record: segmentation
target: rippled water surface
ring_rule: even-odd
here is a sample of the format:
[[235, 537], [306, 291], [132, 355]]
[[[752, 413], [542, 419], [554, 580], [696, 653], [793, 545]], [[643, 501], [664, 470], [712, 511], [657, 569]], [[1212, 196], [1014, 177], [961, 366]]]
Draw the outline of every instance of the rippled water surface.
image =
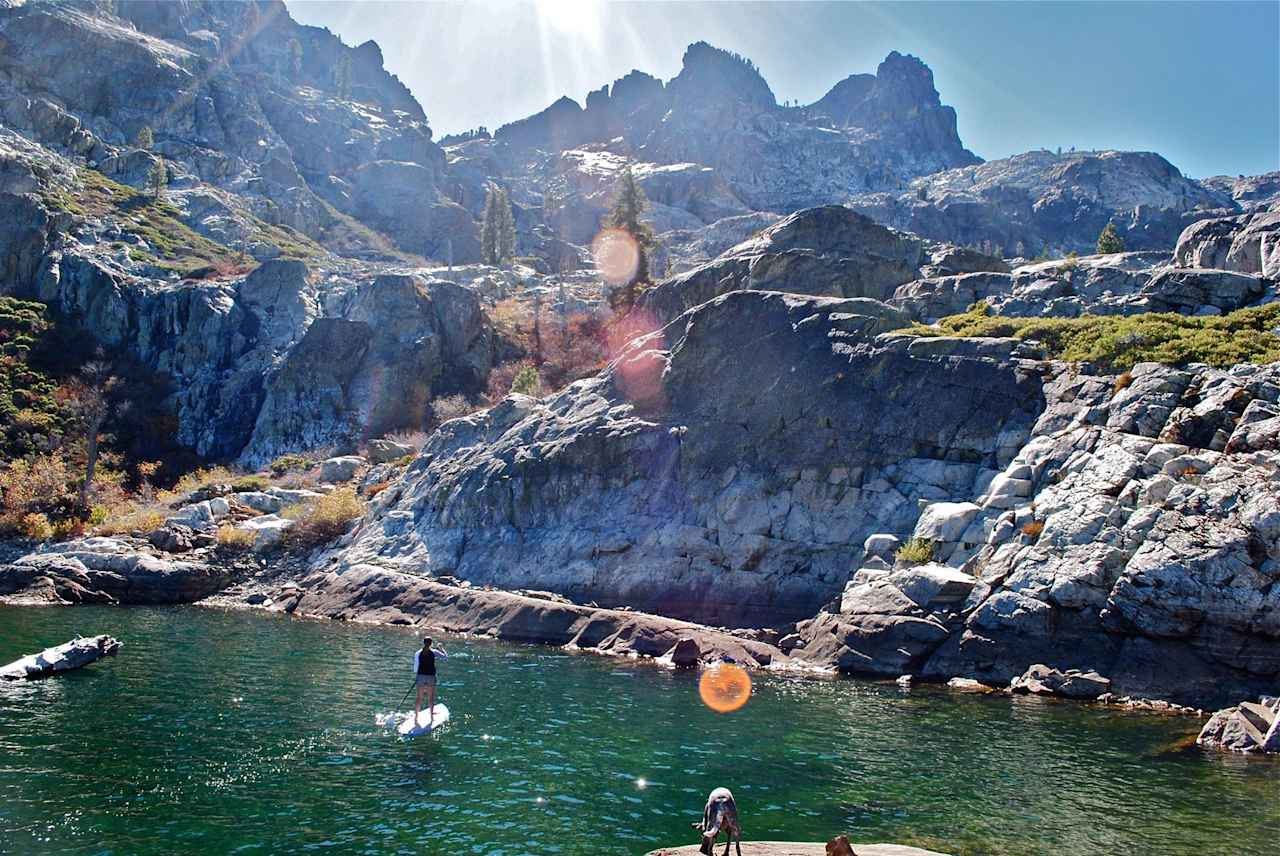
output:
[[1110, 713], [1071, 704], [958, 695], [934, 688], [904, 692], [891, 685], [759, 678], [751, 703], [734, 715], [717, 715], [700, 706], [693, 677], [622, 661], [488, 642], [451, 640], [440, 691], [454, 718], [435, 736], [405, 742], [375, 727], [375, 714], [394, 708], [406, 687], [415, 638], [410, 631], [201, 609], [0, 609], [0, 663], [80, 634], [111, 633], [125, 642], [120, 656], [58, 679], [0, 687], [0, 852], [17, 854], [328, 853], [383, 854], [641, 854], [652, 847], [697, 841], [689, 827], [710, 788], [728, 784], [740, 802], [747, 838], [823, 839], [843, 830], [855, 840], [890, 840], [973, 854], [1275, 854], [1280, 829], [1280, 763], [1207, 754], [1187, 745], [1197, 721]]

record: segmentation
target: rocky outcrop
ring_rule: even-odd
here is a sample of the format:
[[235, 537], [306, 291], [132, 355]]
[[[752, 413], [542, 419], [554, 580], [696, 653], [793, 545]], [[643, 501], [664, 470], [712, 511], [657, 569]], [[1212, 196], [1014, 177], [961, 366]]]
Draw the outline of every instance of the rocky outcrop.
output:
[[883, 224], [931, 238], [964, 244], [990, 242], [1013, 254], [1021, 244], [1027, 256], [1049, 246], [1065, 251], [1093, 252], [1100, 231], [1113, 222], [1129, 250], [1170, 250], [1185, 227], [1196, 221], [1240, 211], [1231, 197], [1183, 177], [1173, 165], [1155, 153], [1106, 151], [1057, 154], [1047, 151], [1034, 151], [1000, 160], [951, 169], [911, 180], [904, 189], [857, 195], [848, 204]]
[[827, 206], [795, 212], [727, 251], [714, 260], [664, 281], [642, 294], [641, 310], [665, 322], [720, 294], [740, 290], [771, 290], [799, 294], [886, 300], [902, 285], [928, 272], [956, 272], [955, 268], [1007, 270], [1001, 260], [949, 246], [939, 246], [885, 227], [843, 206]]
[[1117, 391], [1110, 379], [1060, 373], [1044, 387], [1047, 405], [1032, 434], [1004, 470], [977, 493], [959, 525], [938, 528], [927, 505], [912, 534], [930, 541], [933, 558], [968, 576], [972, 588], [962, 601], [923, 600], [897, 575], [874, 577], [855, 573], [835, 612], [801, 626], [799, 656], [834, 662], [850, 670], [890, 677], [909, 671], [938, 680], [960, 675], [999, 685], [1038, 662], [1062, 669], [1098, 669], [1121, 692], [1193, 702], [1264, 691], [1280, 674], [1277, 588], [1277, 475], [1280, 465], [1274, 453], [1234, 444], [1237, 433], [1248, 432], [1245, 411], [1271, 412], [1280, 393], [1280, 367], [1184, 371], [1140, 364], [1132, 373], [1132, 383]]
[[1258, 275], [1218, 269], [1169, 267], [1167, 255], [1154, 253], [1127, 253], [1084, 257], [1025, 265], [1010, 273], [987, 272], [931, 277], [913, 281], [896, 288], [888, 302], [908, 313], [914, 319], [931, 323], [943, 317], [963, 312], [978, 302], [984, 303], [989, 314], [1018, 317], [1078, 317], [1084, 315], [1130, 315], [1149, 312], [1174, 312], [1190, 315], [1217, 315], [1276, 299], [1276, 282]]
[[494, 347], [488, 322], [474, 293], [452, 283], [402, 275], [382, 275], [331, 302], [335, 315], [317, 319], [281, 361], [278, 370], [266, 382], [260, 411], [239, 459], [256, 467], [285, 452], [329, 446], [352, 452], [360, 439], [400, 429], [416, 430], [426, 422], [428, 402], [436, 395], [481, 388], [492, 364]]
[[1258, 702], [1243, 702], [1236, 706], [1217, 711], [1205, 725], [1197, 739], [1199, 745], [1240, 753], [1269, 753], [1280, 754], [1280, 699], [1273, 697], [1264, 697]]
[[1280, 212], [1270, 212], [1201, 221], [1187, 227], [1179, 237], [1174, 253], [1175, 263], [1181, 267], [1202, 268], [1215, 268], [1262, 276], [1272, 280], [1280, 279]]
[[405, 477], [378, 495], [373, 514], [344, 553], [344, 562], [387, 561], [408, 573], [453, 575], [481, 584], [552, 589], [577, 600], [616, 604], [707, 622], [769, 623], [806, 617], [838, 593], [868, 534], [908, 531], [915, 522], [918, 501], [952, 490], [975, 490], [1012, 456], [1042, 406], [1039, 381], [1000, 344], [873, 338], [902, 320], [876, 301], [803, 297], [764, 292], [734, 292], [697, 307], [658, 333], [635, 341], [605, 372], [541, 401], [515, 395], [490, 411], [447, 423], [434, 434]]
[[89, 538], [50, 545], [42, 551], [26, 555], [6, 565], [0, 565], [0, 595], [12, 602], [38, 601], [68, 603], [171, 604], [194, 602], [226, 586], [232, 577], [230, 569], [202, 562], [174, 560], [147, 554], [124, 542], [109, 538]]
[[[298, 26], [281, 2], [231, 3], [201, 0], [173, 4], [76, 2], [10, 4], [0, 7], [0, 95], [7, 125], [41, 145], [86, 159], [114, 179], [137, 186], [144, 182], [153, 157], [131, 146], [143, 126], [154, 129], [154, 151], [163, 155], [177, 181], [204, 183], [236, 193], [264, 220], [289, 225], [336, 248], [349, 249], [340, 212], [364, 218], [410, 251], [434, 253], [451, 230], [458, 230], [456, 257], [479, 250], [464, 240], [475, 224], [448, 217], [452, 204], [439, 190], [446, 159], [434, 142], [424, 114], [405, 86], [383, 69], [381, 52], [372, 42], [351, 49], [326, 29]], [[415, 216], [397, 220], [394, 193], [370, 201], [369, 192], [389, 169], [401, 176], [412, 170]], [[345, 88], [334, 68], [350, 67], [350, 85]]]

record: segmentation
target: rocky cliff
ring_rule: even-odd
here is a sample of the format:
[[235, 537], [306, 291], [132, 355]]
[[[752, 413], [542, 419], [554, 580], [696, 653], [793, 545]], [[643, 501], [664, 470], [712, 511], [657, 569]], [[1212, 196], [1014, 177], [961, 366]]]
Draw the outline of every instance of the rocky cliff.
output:
[[[444, 152], [433, 143], [425, 114], [402, 83], [383, 69], [381, 52], [372, 42], [350, 49], [329, 31], [297, 25], [279, 1], [185, 0], [181, 3], [72, 1], [68, 2], [7, 4], [0, 9], [0, 101], [5, 126], [58, 153], [82, 157], [112, 179], [137, 186], [144, 182], [154, 156], [132, 145], [144, 126], [153, 129], [153, 153], [164, 156], [176, 184], [205, 184], [230, 191], [260, 219], [286, 225], [340, 250], [368, 251], [343, 218], [350, 215], [391, 236], [404, 249], [432, 256], [450, 236], [459, 259], [476, 252], [470, 218], [439, 192], [445, 166]], [[403, 217], [409, 196], [416, 206], [414, 218]]]

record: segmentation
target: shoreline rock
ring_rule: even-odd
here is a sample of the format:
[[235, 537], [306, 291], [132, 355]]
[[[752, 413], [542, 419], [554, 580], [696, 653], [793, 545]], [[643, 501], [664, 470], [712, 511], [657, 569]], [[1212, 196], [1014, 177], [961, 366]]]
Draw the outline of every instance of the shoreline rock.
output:
[[692, 666], [700, 662], [731, 661], [749, 668], [780, 668], [791, 664], [790, 658], [773, 645], [690, 622], [629, 610], [597, 607], [491, 589], [453, 585], [371, 565], [357, 565], [312, 576], [295, 595], [278, 599], [274, 608], [298, 616], [399, 625], [426, 626], [446, 632], [472, 634], [516, 642], [531, 642], [618, 656], [639, 656], [659, 661], [665, 657], [673, 666]]
[[1236, 706], [1217, 711], [1204, 726], [1196, 741], [1198, 745], [1239, 753], [1280, 754], [1280, 698], [1264, 697], [1256, 702], [1242, 702]]

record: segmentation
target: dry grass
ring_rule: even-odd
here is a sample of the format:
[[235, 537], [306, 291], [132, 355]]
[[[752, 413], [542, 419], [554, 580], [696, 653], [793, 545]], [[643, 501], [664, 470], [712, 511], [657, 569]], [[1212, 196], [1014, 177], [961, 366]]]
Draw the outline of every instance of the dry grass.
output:
[[200, 468], [184, 475], [169, 489], [158, 493], [157, 497], [161, 502], [168, 503], [181, 499], [202, 488], [215, 484], [233, 482], [238, 477], [230, 470], [220, 465], [207, 468]]
[[256, 533], [251, 531], [238, 529], [233, 526], [224, 524], [218, 528], [215, 538], [219, 547], [235, 550], [247, 550], [252, 548], [256, 539]]
[[105, 520], [94, 528], [95, 535], [112, 536], [135, 533], [147, 533], [163, 527], [165, 523], [165, 515], [160, 506], [154, 504], [141, 507], [130, 505], [109, 509]]
[[351, 523], [364, 515], [366, 506], [357, 496], [354, 488], [347, 485], [308, 504], [292, 506], [281, 511], [282, 516], [296, 521], [295, 525], [286, 531], [285, 538], [288, 544], [306, 547], [318, 546], [334, 540], [347, 532]]
[[390, 480], [385, 480], [369, 485], [365, 490], [366, 496], [369, 498], [373, 498], [390, 486], [391, 482]]
[[1125, 371], [1118, 375], [1115, 380], [1113, 387], [1113, 395], [1125, 389], [1133, 383], [1133, 374], [1129, 371]]

